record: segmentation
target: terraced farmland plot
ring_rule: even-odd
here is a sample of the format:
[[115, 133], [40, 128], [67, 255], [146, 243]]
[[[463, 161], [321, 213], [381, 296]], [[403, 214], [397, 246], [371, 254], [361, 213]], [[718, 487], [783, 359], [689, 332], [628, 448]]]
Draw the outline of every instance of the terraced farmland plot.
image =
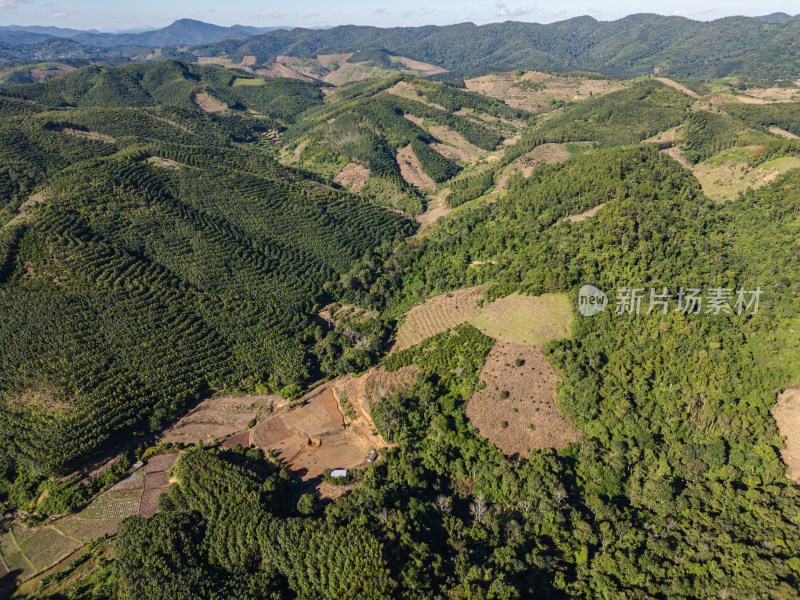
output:
[[498, 340], [536, 346], [552, 339], [568, 337], [571, 320], [571, 311], [569, 301], [564, 294], [546, 294], [537, 297], [515, 294], [478, 307], [478, 302], [484, 295], [485, 287], [472, 287], [437, 296], [409, 310], [398, 330], [394, 352], [409, 348], [436, 334], [466, 322], [470, 323], [486, 334]]
[[477, 305], [478, 301], [485, 295], [485, 285], [456, 291], [436, 296], [406, 312], [405, 319], [398, 330], [395, 345], [392, 350], [393, 353], [414, 346], [428, 338], [468, 321], [478, 315], [480, 311]]

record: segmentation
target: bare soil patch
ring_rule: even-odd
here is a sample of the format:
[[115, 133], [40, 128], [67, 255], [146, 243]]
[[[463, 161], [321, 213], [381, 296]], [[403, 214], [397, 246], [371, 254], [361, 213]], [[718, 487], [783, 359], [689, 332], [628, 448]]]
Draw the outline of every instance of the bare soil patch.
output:
[[415, 60], [406, 57], [402, 57], [400, 63], [408, 69], [416, 71], [421, 71], [427, 74], [438, 74], [447, 72], [447, 70], [441, 67]]
[[653, 143], [674, 142], [676, 139], [679, 131], [681, 127], [679, 126], [660, 133], [645, 140], [643, 140], [647, 143]]
[[70, 128], [62, 128], [61, 132], [74, 137], [77, 137], [94, 141], [99, 141], [110, 144], [115, 143], [115, 140], [112, 136], [92, 131], [87, 131]]
[[692, 167], [684, 157], [682, 156], [680, 148], [674, 145], [673, 147], [662, 150], [661, 152], [669, 156], [678, 162], [683, 167], [691, 169]]
[[604, 202], [582, 213], [565, 217], [559, 220], [554, 226], [559, 224], [565, 221], [569, 221], [575, 223], [583, 221], [596, 215], [598, 211], [602, 209], [607, 203]]
[[[304, 81], [313, 81], [313, 79], [300, 73], [277, 62], [271, 64], [269, 68], [263, 68], [255, 69], [253, 73], [266, 77], [281, 77], [297, 79]], [[327, 88], [323, 88], [324, 91]]]
[[265, 418], [287, 401], [276, 395], [224, 396], [213, 397], [202, 402], [163, 434], [161, 442], [170, 443], [194, 444], [201, 440], [205, 444], [212, 444], [217, 441], [228, 437], [245, 429], [248, 422], [254, 419]]
[[755, 189], [769, 183], [785, 172], [800, 167], [800, 158], [788, 156], [767, 161], [754, 167], [749, 164], [749, 156], [759, 147], [750, 147], [736, 148], [721, 152], [707, 160], [694, 166], [693, 173], [700, 183], [705, 194], [709, 197], [719, 202], [728, 201], [736, 199], [739, 193], [750, 187]]
[[485, 384], [484, 388], [475, 392], [466, 404], [466, 415], [483, 436], [507, 455], [529, 456], [531, 451], [546, 448], [562, 449], [580, 438], [580, 433], [566, 418], [557, 406], [556, 382], [562, 381], [540, 348], [511, 343], [497, 342], [488, 355], [479, 380]]
[[449, 193], [450, 189], [445, 189], [433, 196], [429, 196], [428, 201], [427, 208], [425, 212], [417, 216], [417, 221], [424, 227], [432, 224], [451, 213], [452, 209], [448, 207], [446, 198]]
[[470, 155], [462, 149], [442, 143], [435, 142], [428, 145], [431, 147], [431, 148], [443, 156], [463, 165], [470, 163], [471, 159]]
[[487, 154], [487, 153], [469, 142], [460, 134], [446, 127], [437, 125], [424, 125], [424, 119], [415, 116], [411, 114], [404, 114], [405, 118], [427, 131], [436, 138], [448, 146], [459, 152], [465, 162], [470, 163]]
[[560, 77], [530, 70], [519, 77], [515, 72], [497, 73], [471, 79], [465, 81], [468, 90], [500, 99], [513, 107], [534, 111], [545, 111], [552, 110], [552, 101], [578, 101], [618, 90], [626, 86], [623, 82], [608, 80], [587, 79], [579, 77]]
[[352, 162], [347, 165], [334, 177], [334, 181], [346, 188], [353, 193], [360, 193], [369, 179], [370, 174], [370, 170], [356, 163]]
[[422, 190], [433, 191], [437, 189], [436, 183], [425, 173], [410, 144], [398, 150], [396, 158], [398, 164], [403, 178], [406, 182]]
[[169, 159], [165, 159], [157, 156], [153, 156], [148, 159], [148, 163], [154, 166], [165, 169], [179, 169], [185, 165]]
[[682, 92], [694, 98], [698, 98], [701, 96], [687, 87], [671, 79], [663, 77], [658, 77], [654, 79], [660, 82], [665, 85]]
[[384, 447], [384, 442], [363, 423], [359, 423], [359, 419], [351, 420], [345, 417], [337, 397], [337, 390], [346, 386], [346, 380], [338, 379], [320, 386], [300, 399], [298, 406], [281, 412], [260, 423], [250, 430], [250, 444], [272, 452], [304, 481], [318, 479], [326, 469], [343, 468], [348, 469], [366, 465], [365, 458], [373, 448]]
[[778, 103], [795, 102], [800, 101], [800, 90], [796, 88], [764, 88], [762, 89], [750, 89], [742, 92], [745, 96], [740, 96], [740, 98], [749, 97], [759, 103]]
[[191, 97], [192, 102], [198, 106], [202, 110], [206, 112], [221, 112], [227, 110], [227, 106], [226, 105], [215, 100], [203, 92], [194, 92]]
[[777, 424], [781, 434], [785, 439], [785, 448], [780, 451], [781, 457], [789, 469], [789, 478], [800, 485], [800, 388], [788, 388], [779, 395], [776, 403], [771, 412]]
[[513, 164], [520, 169], [525, 177], [529, 177], [534, 169], [539, 166], [546, 164], [562, 162], [568, 160], [571, 156], [566, 148], [566, 144], [550, 143], [546, 143], [536, 147], [536, 148], [517, 159]]
[[790, 132], [780, 128], [776, 127], [769, 128], [769, 132], [775, 135], [788, 139], [800, 139], [800, 137]]
[[33, 206], [43, 203], [48, 199], [48, 194], [46, 190], [33, 195], [22, 203], [18, 209], [18, 214], [9, 221], [5, 226], [9, 226], [27, 216], [27, 209]]

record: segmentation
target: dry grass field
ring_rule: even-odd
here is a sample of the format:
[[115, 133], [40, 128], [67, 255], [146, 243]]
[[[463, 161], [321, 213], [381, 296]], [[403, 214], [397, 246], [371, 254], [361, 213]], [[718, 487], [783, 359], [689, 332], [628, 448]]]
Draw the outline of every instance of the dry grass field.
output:
[[779, 395], [776, 404], [772, 410], [772, 415], [778, 426], [781, 434], [785, 439], [785, 448], [780, 451], [781, 456], [789, 469], [789, 477], [800, 485], [800, 388], [789, 388]]
[[480, 377], [485, 387], [476, 391], [466, 404], [466, 415], [483, 436], [508, 455], [529, 456], [531, 451], [547, 447], [560, 449], [580, 438], [580, 432], [570, 424], [558, 408], [555, 385], [560, 379], [540, 348], [515, 343], [497, 342], [488, 355]]
[[755, 167], [749, 166], [749, 160], [757, 146], [731, 148], [717, 154], [693, 167], [693, 174], [700, 182], [705, 194], [715, 200], [721, 202], [735, 199], [739, 193], [750, 187], [755, 189], [769, 183], [787, 171], [800, 167], [800, 158], [789, 156], [767, 161]]
[[469, 322], [486, 334], [498, 340], [530, 345], [540, 345], [549, 340], [568, 337], [571, 320], [571, 308], [568, 298], [562, 294], [546, 294], [537, 297], [515, 294], [478, 306], [485, 293], [485, 286], [476, 286], [436, 296], [408, 311], [398, 330], [393, 352], [409, 348], [438, 333], [445, 331], [465, 322]]
[[519, 75], [515, 72], [497, 73], [466, 80], [467, 89], [500, 99], [512, 107], [535, 111], [549, 111], [552, 101], [579, 101], [618, 90], [626, 86], [623, 82], [609, 80], [567, 76], [557, 76], [534, 71]]
[[228, 437], [245, 429], [248, 422], [254, 419], [264, 418], [286, 402], [282, 397], [273, 395], [255, 395], [251, 396], [216, 396], [202, 402], [163, 434], [162, 441], [168, 443], [196, 444], [200, 439], [205, 444], [210, 444]]

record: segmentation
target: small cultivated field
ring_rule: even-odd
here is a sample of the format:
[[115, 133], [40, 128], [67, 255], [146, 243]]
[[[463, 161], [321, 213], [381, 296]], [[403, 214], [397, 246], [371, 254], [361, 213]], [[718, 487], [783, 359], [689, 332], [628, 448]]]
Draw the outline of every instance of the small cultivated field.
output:
[[781, 434], [785, 439], [785, 448], [780, 451], [781, 456], [789, 470], [788, 477], [800, 485], [800, 388], [788, 388], [779, 395], [776, 403], [771, 412], [777, 424]]
[[282, 411], [259, 423], [249, 431], [248, 444], [270, 451], [305, 482], [323, 476], [325, 469], [343, 468], [347, 469], [364, 466], [366, 457], [372, 449], [383, 447], [384, 443], [379, 436], [372, 434], [372, 427], [360, 421], [358, 414], [352, 419], [345, 416], [341, 403], [348, 402], [340, 390], [346, 386], [346, 379], [336, 379], [313, 390], [300, 399], [296, 406]]
[[739, 193], [750, 187], [754, 189], [774, 181], [777, 177], [790, 170], [800, 167], [800, 158], [794, 157], [783, 157], [767, 161], [755, 167], [749, 166], [749, 160], [757, 146], [734, 148], [718, 153], [705, 161], [696, 165], [693, 169], [694, 176], [699, 180], [705, 194], [718, 202], [722, 202], [736, 199]]
[[[140, 469], [103, 493], [77, 513], [52, 521], [48, 525], [30, 529], [17, 522], [10, 522], [0, 525], [0, 577], [6, 572], [19, 571], [18, 581], [26, 581], [54, 566], [81, 548], [87, 541], [114, 534], [123, 519], [138, 514], [146, 477], [146, 469]], [[165, 462], [160, 455], [151, 459], [159, 469]]]
[[547, 447], [561, 449], [578, 440], [581, 434], [563, 415], [557, 405], [556, 383], [561, 380], [540, 348], [515, 343], [497, 342], [489, 353], [480, 376], [481, 385], [486, 386], [475, 392], [466, 404], [466, 415], [483, 436], [507, 455], [529, 456], [531, 451]]
[[484, 296], [486, 286], [478, 286], [436, 296], [408, 311], [403, 322], [399, 327], [392, 353], [409, 348], [431, 337], [465, 322], [469, 322], [484, 333], [498, 340], [536, 346], [553, 339], [568, 337], [571, 320], [571, 308], [569, 300], [564, 294], [545, 294], [541, 296], [527, 296], [516, 293], [479, 307], [479, 302]]
[[370, 415], [371, 406], [379, 400], [410, 391], [420, 370], [416, 366], [411, 365], [392, 372], [387, 371], [382, 367], [375, 367], [360, 377], [352, 377], [346, 380], [344, 389], [340, 393], [340, 397], [346, 397], [369, 425], [373, 427]]
[[248, 422], [255, 419], [266, 417], [286, 401], [279, 396], [269, 395], [235, 396], [224, 395], [213, 397], [202, 402], [162, 435], [162, 442], [173, 443], [196, 444], [200, 439], [205, 444], [210, 444], [230, 436], [245, 429]]
[[422, 304], [414, 307], [407, 312], [404, 320], [397, 331], [396, 342], [392, 352], [400, 351], [415, 346], [426, 339], [470, 320], [479, 314], [478, 301], [484, 297], [486, 286], [481, 286], [463, 289], [433, 297]]

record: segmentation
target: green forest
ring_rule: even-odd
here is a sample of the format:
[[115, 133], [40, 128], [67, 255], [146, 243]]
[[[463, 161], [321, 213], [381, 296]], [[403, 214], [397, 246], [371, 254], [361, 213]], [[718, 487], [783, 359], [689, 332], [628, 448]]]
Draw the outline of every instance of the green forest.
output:
[[[14, 597], [56, 600], [359, 599], [462, 600], [670, 598], [800, 600], [800, 488], [784, 460], [787, 441], [772, 412], [779, 394], [800, 384], [800, 168], [777, 172], [725, 203], [710, 200], [695, 171], [731, 149], [743, 152], [742, 170], [800, 156], [800, 143], [770, 134], [772, 126], [800, 135], [798, 104], [705, 103], [651, 79], [535, 114], [459, 86], [407, 77], [367, 80], [325, 95], [321, 85], [169, 60], [145, 65], [88, 66], [45, 82], [0, 87], [0, 543], [0, 588], [24, 584], [8, 565], [10, 537], [54, 525], [136, 471], [132, 463], [179, 451], [154, 516], [122, 519], [115, 533], [91, 540]], [[553, 405], [579, 433], [579, 442], [507, 454], [467, 417], [466, 406], [485, 383], [490, 353], [508, 340], [462, 319], [403, 349], [393, 348], [416, 307], [480, 285], [476, 311], [510, 298], [565, 293], [572, 304], [570, 336], [541, 344], [541, 355], [557, 372]], [[371, 404], [339, 409], [347, 432], [359, 418], [387, 443], [342, 481], [302, 479], [293, 463], [255, 444], [161, 444], [161, 434], [201, 402], [216, 395], [269, 395], [288, 411], [306, 406], [309, 385], [352, 382], [379, 370], [388, 375], [414, 372], [405, 390], [378, 390]], [[758, 311], [617, 313], [617, 291], [624, 288], [761, 290]], [[592, 317], [578, 313], [578, 290], [586, 283], [607, 292], [610, 309]], [[437, 189], [425, 191], [406, 179], [396, 156], [407, 145]], [[477, 149], [473, 162], [448, 158], [435, 149], [453, 131]], [[351, 163], [369, 171], [361, 191], [349, 191], [336, 177]], [[521, 164], [544, 147], [560, 147], [562, 158]], [[204, 112], [192, 98], [206, 93], [228, 108]], [[442, 190], [445, 216], [430, 224], [424, 218]], [[319, 41], [330, 33], [306, 30], [280, 36]], [[105, 474], [95, 468], [114, 455], [120, 457]], [[371, 49], [362, 58], [379, 61], [387, 53]], [[342, 488], [332, 498], [316, 485]], [[237, 77], [264, 82], [235, 86]], [[260, 432], [259, 415], [246, 429]]]

